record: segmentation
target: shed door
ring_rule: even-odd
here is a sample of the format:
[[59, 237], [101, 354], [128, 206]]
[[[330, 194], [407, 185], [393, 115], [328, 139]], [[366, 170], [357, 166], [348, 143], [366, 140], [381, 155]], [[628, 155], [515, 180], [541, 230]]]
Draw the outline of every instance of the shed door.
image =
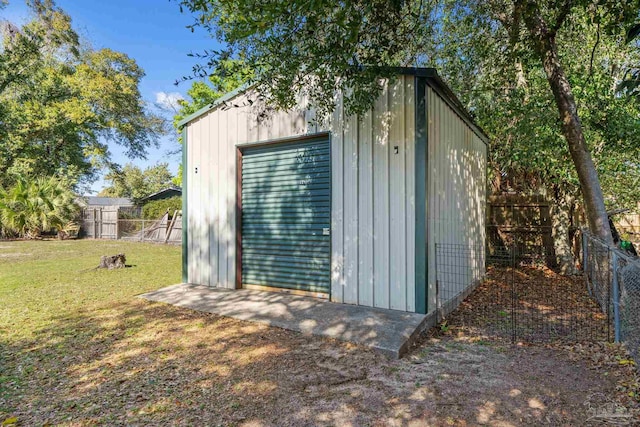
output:
[[242, 150], [242, 286], [256, 285], [329, 294], [330, 288], [330, 247], [331, 185], [329, 136], [253, 147]]

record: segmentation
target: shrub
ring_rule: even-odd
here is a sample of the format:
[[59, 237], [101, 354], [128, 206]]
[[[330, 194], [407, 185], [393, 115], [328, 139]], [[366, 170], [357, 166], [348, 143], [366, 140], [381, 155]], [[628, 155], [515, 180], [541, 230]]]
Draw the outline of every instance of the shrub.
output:
[[118, 219], [142, 219], [142, 208], [138, 206], [130, 207], [121, 206], [118, 210]]
[[77, 215], [79, 209], [75, 201], [75, 195], [69, 185], [55, 177], [29, 179], [21, 177], [16, 180], [14, 185], [7, 190], [0, 189], [0, 221], [3, 234], [12, 234], [28, 238], [38, 237], [41, 233], [64, 229]]
[[170, 198], [148, 202], [143, 206], [142, 213], [144, 219], [158, 219], [162, 217], [167, 210], [169, 211], [169, 217], [172, 217], [175, 210], [182, 210], [182, 198], [179, 196], [175, 196]]

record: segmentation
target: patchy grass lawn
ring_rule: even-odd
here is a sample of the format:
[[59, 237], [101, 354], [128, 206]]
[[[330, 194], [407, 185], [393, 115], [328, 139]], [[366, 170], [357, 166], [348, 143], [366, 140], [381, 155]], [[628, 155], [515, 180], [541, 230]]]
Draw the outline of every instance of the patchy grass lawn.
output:
[[[198, 425], [279, 426], [296, 425], [395, 426], [450, 425], [600, 425], [605, 415], [619, 409], [630, 420], [613, 399], [618, 385], [612, 373], [616, 365], [595, 365], [574, 351], [536, 347], [511, 347], [502, 343], [459, 337], [450, 329], [445, 336], [430, 336], [404, 360], [394, 362], [363, 348], [324, 339], [303, 336], [297, 333], [140, 300], [134, 295], [179, 282], [180, 248], [145, 244], [86, 240], [66, 242], [0, 242], [0, 421], [15, 417], [20, 425]], [[123, 252], [135, 267], [117, 271], [82, 271], [98, 264], [99, 255]]]

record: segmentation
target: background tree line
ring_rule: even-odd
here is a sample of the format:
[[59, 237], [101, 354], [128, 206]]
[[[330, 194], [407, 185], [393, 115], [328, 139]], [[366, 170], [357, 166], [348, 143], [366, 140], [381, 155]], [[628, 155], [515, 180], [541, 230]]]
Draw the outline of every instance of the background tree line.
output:
[[[36, 230], [26, 233], [23, 225], [17, 225], [18, 219], [32, 214], [32, 219], [21, 223], [33, 223], [41, 216], [39, 229], [48, 228], [54, 223], [45, 218], [62, 215], [67, 220], [71, 218], [70, 213], [48, 208], [38, 210], [39, 202], [53, 186], [64, 191], [66, 200], [80, 187], [95, 180], [98, 171], [105, 169], [117, 172], [119, 168], [111, 161], [108, 144], [115, 143], [125, 147], [130, 158], [144, 158], [148, 147], [157, 146], [158, 137], [167, 131], [165, 120], [147, 109], [138, 88], [144, 72], [131, 57], [110, 49], [94, 49], [73, 30], [71, 18], [51, 0], [27, 0], [33, 18], [25, 25], [19, 26], [7, 21], [0, 22], [0, 183], [2, 202], [0, 213], [0, 227], [4, 234], [30, 234]], [[33, 202], [16, 202], [25, 191]], [[50, 195], [52, 204], [56, 204], [54, 195]], [[7, 3], [0, 1], [0, 10]]]

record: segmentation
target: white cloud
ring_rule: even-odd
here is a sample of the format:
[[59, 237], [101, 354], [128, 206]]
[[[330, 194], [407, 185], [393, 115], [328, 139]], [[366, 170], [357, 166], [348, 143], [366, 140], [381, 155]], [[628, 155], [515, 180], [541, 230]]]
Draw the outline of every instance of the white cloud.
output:
[[155, 94], [156, 98], [156, 104], [157, 104], [164, 109], [173, 110], [177, 110], [181, 107], [178, 102], [179, 100], [183, 100], [184, 98], [180, 93], [176, 92], [166, 93], [168, 92], [158, 92]]

